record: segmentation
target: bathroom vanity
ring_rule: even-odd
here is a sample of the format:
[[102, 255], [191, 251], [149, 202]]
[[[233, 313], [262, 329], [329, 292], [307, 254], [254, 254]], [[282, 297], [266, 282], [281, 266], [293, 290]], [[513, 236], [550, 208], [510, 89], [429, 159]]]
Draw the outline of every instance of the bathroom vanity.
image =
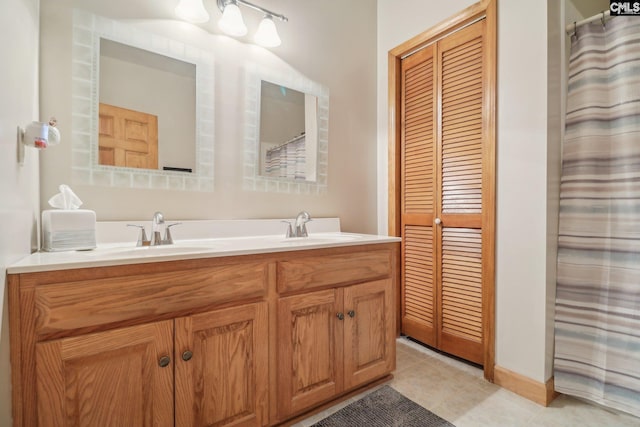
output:
[[281, 424], [386, 377], [395, 369], [396, 304], [399, 245], [396, 237], [338, 234], [286, 241], [279, 237], [223, 239], [178, 244], [171, 248], [110, 248], [87, 252], [35, 254], [8, 269], [14, 426], [260, 426]]

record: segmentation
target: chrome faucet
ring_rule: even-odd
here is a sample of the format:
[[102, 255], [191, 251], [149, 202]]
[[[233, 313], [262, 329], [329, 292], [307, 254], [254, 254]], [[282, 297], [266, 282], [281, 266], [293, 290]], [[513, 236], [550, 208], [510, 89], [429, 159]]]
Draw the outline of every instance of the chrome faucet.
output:
[[307, 221], [308, 222], [312, 220], [308, 212], [302, 210], [297, 216], [295, 221], [293, 229], [290, 221], [283, 221], [289, 224], [288, 225], [286, 236], [287, 238], [294, 237], [308, 237], [308, 234], [306, 226]]
[[152, 226], [151, 241], [150, 245], [152, 246], [159, 245], [163, 244], [163, 240], [161, 236], [161, 229], [163, 228], [166, 230], [164, 219], [164, 215], [159, 211], [154, 213], [152, 220]]
[[312, 221], [309, 213], [305, 211], [301, 211], [297, 216], [295, 222], [295, 231], [296, 237], [308, 237], [308, 233], [306, 227], [307, 222]]
[[[161, 212], [155, 212], [152, 221], [151, 239], [148, 239], [143, 225], [128, 224], [128, 226], [140, 228], [141, 231], [137, 242], [137, 246], [152, 246], [174, 244], [170, 230], [170, 227], [181, 224], [180, 222], [165, 225], [164, 217]], [[164, 239], [162, 236], [162, 229], [164, 229]]]

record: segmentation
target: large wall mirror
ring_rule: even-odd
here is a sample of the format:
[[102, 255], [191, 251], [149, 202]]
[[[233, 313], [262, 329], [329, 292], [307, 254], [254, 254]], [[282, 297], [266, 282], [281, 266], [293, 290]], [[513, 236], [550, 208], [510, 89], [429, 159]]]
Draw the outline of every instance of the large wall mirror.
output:
[[298, 193], [321, 193], [326, 191], [327, 183], [328, 139], [328, 90], [292, 69], [282, 70], [261, 68], [257, 66], [247, 66], [245, 126], [245, 165], [244, 188], [247, 190]]
[[73, 26], [73, 81], [72, 130], [74, 142], [72, 150], [74, 180], [87, 184], [137, 188], [213, 191], [213, 120], [214, 114], [213, 79], [213, 59], [211, 53], [159, 35], [144, 32], [133, 25], [109, 19], [74, 9]]

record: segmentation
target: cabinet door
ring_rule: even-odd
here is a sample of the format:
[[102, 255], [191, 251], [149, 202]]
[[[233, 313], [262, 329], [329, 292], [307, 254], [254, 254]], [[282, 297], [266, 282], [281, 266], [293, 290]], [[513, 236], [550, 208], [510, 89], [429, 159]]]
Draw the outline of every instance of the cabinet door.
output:
[[36, 344], [37, 398], [38, 426], [72, 426], [76, 427], [123, 426], [174, 426], [173, 395], [173, 365], [170, 358], [173, 352], [173, 321], [164, 321], [87, 335], [45, 342]]
[[279, 299], [278, 305], [278, 376], [278, 411], [281, 419], [289, 415], [328, 399], [342, 391], [342, 334], [343, 322], [336, 317], [342, 307], [338, 303], [340, 290], [327, 290]]
[[268, 320], [266, 303], [257, 303], [176, 319], [176, 344], [175, 349], [176, 371], [176, 426], [184, 427], [193, 426], [264, 426], [268, 420]]
[[349, 287], [344, 290], [344, 309], [345, 313], [344, 334], [344, 389], [354, 388], [389, 373], [395, 369], [395, 322], [392, 281], [387, 279], [373, 282], [369, 282]]

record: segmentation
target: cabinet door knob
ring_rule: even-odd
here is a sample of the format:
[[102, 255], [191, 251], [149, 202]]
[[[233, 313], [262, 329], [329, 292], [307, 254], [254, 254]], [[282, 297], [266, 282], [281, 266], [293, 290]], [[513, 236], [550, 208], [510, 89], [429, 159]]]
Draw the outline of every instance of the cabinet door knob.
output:
[[344, 314], [340, 312], [338, 313], [336, 314], [338, 315], [336, 315], [339, 320], [344, 320]]
[[351, 310], [347, 313], [351, 318], [355, 317], [355, 313], [356, 314], [354, 310]]
[[187, 350], [182, 354], [182, 358], [184, 361], [188, 361], [192, 358], [193, 354], [191, 351]]
[[158, 362], [160, 367], [164, 367], [163, 368], [169, 365], [171, 361], [171, 360], [169, 356], [161, 356]]
[[434, 221], [436, 225], [440, 225], [442, 222], [440, 218], [435, 218], [435, 220]]

